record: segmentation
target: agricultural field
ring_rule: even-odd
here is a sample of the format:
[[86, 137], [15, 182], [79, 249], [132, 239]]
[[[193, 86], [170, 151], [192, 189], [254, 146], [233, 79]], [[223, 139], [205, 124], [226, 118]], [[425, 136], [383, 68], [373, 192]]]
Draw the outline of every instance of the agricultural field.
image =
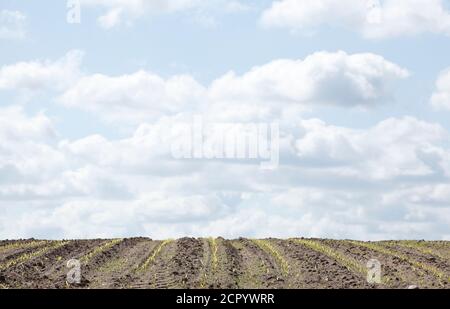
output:
[[[125, 239], [68, 240], [60, 241], [31, 240], [0, 241], [0, 288], [131, 288], [135, 289], [214, 288], [296, 289], [301, 288], [339, 289], [430, 288], [450, 288], [450, 242], [400, 241], [364, 242], [345, 240], [308, 239], [299, 238], [285, 240], [275, 239], [243, 239], [228, 240], [221, 238], [186, 238], [162, 241], [145, 238], [129, 238]], [[67, 282], [68, 260], [79, 260], [81, 281], [73, 283]], [[367, 262], [374, 259], [381, 263], [381, 281], [369, 283]]]

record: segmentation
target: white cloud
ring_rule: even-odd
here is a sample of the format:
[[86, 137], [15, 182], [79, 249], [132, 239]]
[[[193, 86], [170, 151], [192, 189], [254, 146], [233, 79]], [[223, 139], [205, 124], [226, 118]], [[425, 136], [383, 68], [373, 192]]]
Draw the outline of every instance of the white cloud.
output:
[[63, 92], [56, 101], [64, 105], [100, 114], [102, 118], [110, 122], [118, 122], [138, 124], [144, 121], [153, 121], [165, 116], [172, 116], [195, 112], [204, 114], [212, 118], [226, 120], [244, 120], [286, 118], [317, 105], [351, 106], [373, 106], [393, 99], [396, 82], [407, 77], [408, 71], [378, 55], [367, 53], [350, 55], [344, 52], [317, 52], [301, 60], [280, 59], [254, 68], [240, 76], [232, 71], [214, 80], [208, 85], [201, 85], [192, 75], [177, 75], [167, 78], [142, 70], [130, 74], [115, 76], [100, 74], [87, 75], [82, 72], [81, 67], [83, 52], [74, 49], [58, 60], [37, 60], [17, 63], [0, 67], [0, 90], [18, 90], [33, 94], [37, 91], [54, 90]]
[[[113, 235], [149, 235], [162, 238], [170, 234], [175, 236], [175, 229], [184, 222], [188, 225], [200, 224], [221, 216], [227, 211], [226, 205], [223, 205], [221, 200], [214, 196], [195, 196], [176, 197], [155, 193], [149, 193], [133, 201], [107, 201], [101, 200], [93, 201], [73, 200], [53, 209], [42, 209], [31, 211], [16, 221], [18, 229], [14, 234], [25, 235], [31, 232], [35, 235], [43, 235], [47, 238], [50, 230], [54, 238], [88, 238], [96, 236], [109, 238]], [[166, 234], [156, 233], [147, 228], [152, 224], [158, 229], [166, 228]], [[167, 234], [167, 229], [173, 230]]]
[[404, 177], [417, 178], [435, 177], [439, 178], [450, 176], [448, 168], [448, 153], [437, 145], [445, 145], [450, 138], [449, 133], [440, 125], [423, 122], [411, 117], [401, 119], [393, 118], [387, 119], [367, 130], [356, 130], [328, 125], [317, 119], [303, 121], [302, 126], [305, 134], [295, 142], [297, 154], [301, 161], [311, 166], [329, 167], [337, 174], [366, 180], [391, 180]]
[[[437, 124], [419, 120], [413, 117], [389, 118], [368, 128], [356, 129], [331, 125], [319, 119], [306, 119], [300, 109], [326, 105], [350, 107], [375, 105], [393, 99], [395, 82], [408, 76], [408, 71], [375, 54], [316, 53], [302, 60], [278, 60], [252, 69], [240, 75], [230, 72], [203, 86], [188, 74], [166, 78], [144, 71], [118, 76], [108, 76], [103, 74], [83, 75], [80, 69], [80, 52], [73, 52], [56, 61], [38, 61], [6, 66], [0, 69], [0, 89], [54, 89], [64, 91], [58, 100], [67, 106], [90, 111], [118, 125], [123, 122], [135, 125], [134, 132], [121, 138], [112, 139], [96, 134], [73, 140], [64, 139], [55, 131], [52, 120], [42, 112], [30, 115], [18, 107], [0, 108], [0, 238], [33, 237], [55, 238], [137, 236], [148, 235], [159, 238], [208, 235], [276, 237], [305, 236], [370, 239], [393, 238], [446, 238], [450, 233], [450, 213], [448, 206], [450, 171], [450, 136], [448, 130]], [[244, 162], [233, 160], [176, 160], [171, 156], [172, 124], [191, 120], [198, 113], [205, 115], [207, 119], [233, 121], [282, 118], [279, 170], [262, 171], [258, 162]]]
[[104, 15], [99, 17], [98, 21], [102, 28], [108, 29], [112, 28], [120, 24], [121, 23], [122, 9], [120, 8], [115, 8], [117, 9], [112, 9], [108, 11], [108, 13]]
[[408, 71], [378, 55], [368, 53], [350, 55], [340, 51], [335, 53], [325, 52], [317, 52], [301, 60], [277, 60], [252, 69], [240, 76], [233, 72], [229, 72], [213, 81], [207, 86], [202, 85], [189, 75], [174, 76], [167, 79], [146, 71], [139, 71], [132, 74], [113, 77], [99, 74], [91, 75], [83, 77], [62, 95], [58, 101], [65, 105], [99, 113], [107, 120], [134, 123], [139, 123], [144, 120], [154, 120], [164, 116], [171, 116], [188, 112], [204, 113], [209, 117], [226, 120], [278, 118], [277, 116], [288, 117], [294, 111], [320, 105], [326, 105], [350, 107], [359, 106], [368, 107], [393, 100], [396, 82], [407, 77]]
[[450, 70], [446, 70], [440, 74], [436, 82], [436, 88], [431, 98], [431, 103], [433, 107], [439, 110], [450, 110]]
[[157, 75], [142, 70], [132, 74], [114, 77], [98, 74], [83, 77], [79, 80], [58, 99], [61, 103], [68, 106], [101, 113], [110, 121], [121, 120], [138, 122], [157, 119], [163, 115], [169, 115], [183, 111], [188, 111], [194, 109], [195, 105], [201, 103], [204, 92], [204, 88], [190, 76], [186, 75], [174, 76], [168, 79], [164, 79]]
[[0, 107], [0, 140], [5, 141], [30, 141], [39, 140], [37, 141], [47, 140], [56, 137], [56, 133], [51, 120], [42, 113], [40, 113], [33, 117], [27, 117], [24, 113], [22, 108], [15, 106], [8, 107]]
[[229, 13], [241, 12], [248, 9], [248, 5], [236, 0], [231, 1], [227, 0], [132, 0], [116, 0], [112, 1], [102, 0], [82, 0], [81, 3], [83, 7], [96, 7], [106, 9], [106, 13], [98, 17], [98, 21], [101, 27], [106, 29], [110, 29], [121, 24], [130, 24], [135, 20], [140, 18], [145, 15], [167, 13], [188, 12], [193, 15], [193, 20], [209, 26], [211, 23], [215, 24], [214, 15], [222, 11]]
[[34, 91], [54, 89], [55, 90], [62, 90], [76, 80], [81, 76], [80, 67], [81, 61], [84, 53], [76, 50], [68, 52], [64, 57], [55, 61], [37, 61], [21, 62], [10, 65], [6, 65], [0, 68], [0, 90], [6, 89]]
[[277, 60], [262, 66], [256, 67], [241, 76], [237, 76], [234, 72], [230, 72], [214, 81], [210, 88], [210, 96], [213, 101], [220, 101], [261, 102], [278, 104], [282, 103], [339, 105], [343, 106], [370, 105], [379, 103], [390, 99], [393, 93], [393, 82], [408, 77], [408, 71], [378, 55], [368, 53], [350, 55], [344, 52], [340, 51], [335, 53], [325, 52], [317, 52], [307, 57], [303, 60]]
[[426, 185], [421, 185], [398, 190], [394, 192], [388, 193], [383, 196], [383, 203], [393, 205], [396, 203], [406, 203], [417, 205], [428, 205], [438, 207], [448, 207], [448, 203], [450, 200], [450, 184], [436, 184], [438, 185], [424, 184]]
[[21, 39], [25, 38], [26, 34], [26, 24], [27, 18], [22, 12], [18, 11], [12, 11], [2, 9], [4, 10], [0, 10], [0, 39]]
[[440, 126], [410, 117], [388, 119], [366, 129], [353, 129], [331, 125], [316, 119], [302, 119], [297, 126], [283, 128], [283, 144], [279, 169], [269, 172], [260, 170], [258, 163], [244, 164], [236, 161], [176, 160], [170, 156], [170, 136], [167, 132], [171, 120], [162, 119], [152, 124], [143, 124], [129, 137], [112, 140], [97, 134], [73, 141], [59, 139], [52, 126], [52, 121], [42, 113], [30, 117], [18, 108], [0, 109], [0, 210], [0, 237], [108, 237], [138, 235], [149, 235], [156, 238], [215, 235], [231, 237], [246, 236], [306, 236], [371, 239], [392, 238], [427, 238], [442, 239], [449, 235], [450, 214], [448, 207], [450, 168], [449, 132]]
[[114, 1], [106, 0], [81, 0], [81, 4], [84, 6], [89, 6], [111, 8], [111, 9], [120, 8], [133, 13], [137, 14], [141, 13], [147, 9], [157, 11], [174, 11], [187, 9], [195, 7], [204, 4], [205, 0], [168, 0], [164, 1], [158, 0], [112, 0]]
[[267, 27], [277, 27], [288, 28], [294, 31], [307, 32], [315, 31], [319, 26], [326, 25], [333, 27], [342, 27], [360, 32], [364, 37], [374, 39], [416, 35], [426, 33], [432, 33], [450, 35], [450, 13], [446, 8], [443, 0], [386, 0], [382, 1], [374, 0], [363, 1], [359, 0], [346, 0], [342, 1], [326, 0], [311, 1], [282, 0], [273, 2], [272, 6], [264, 11], [261, 18], [262, 24]]
[[225, 10], [229, 12], [240, 12], [249, 10], [251, 7], [251, 6], [242, 2], [234, 0], [229, 0], [224, 4]]
[[41, 113], [31, 117], [26, 116], [21, 108], [15, 107], [0, 108], [0, 183], [7, 185], [12, 185], [16, 184], [13, 180], [19, 180], [23, 182], [31, 182], [41, 180], [51, 176], [56, 171], [62, 168], [65, 160], [62, 154], [55, 150], [52, 144], [57, 139], [57, 135], [54, 129], [50, 119]]

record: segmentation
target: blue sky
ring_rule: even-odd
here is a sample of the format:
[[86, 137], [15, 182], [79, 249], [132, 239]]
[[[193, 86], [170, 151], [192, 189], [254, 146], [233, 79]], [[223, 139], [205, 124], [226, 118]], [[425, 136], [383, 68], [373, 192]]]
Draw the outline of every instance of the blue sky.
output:
[[[22, 1], [2, 0], [0, 6], [0, 98], [0, 173], [0, 237], [111, 237], [147, 234], [154, 237], [222, 235], [230, 237], [245, 236], [307, 236], [372, 239], [391, 238], [450, 239], [450, 75], [446, 71], [450, 66], [450, 13], [448, 1], [432, 0], [338, 1], [320, 0], [321, 7], [306, 1], [236, 1], [214, 0], [125, 1], [81, 0], [81, 24], [69, 24], [66, 19], [66, 1]], [[196, 112], [214, 121], [239, 122], [281, 122], [282, 135], [280, 168], [271, 172], [260, 172], [256, 163], [207, 161], [175, 162], [167, 152], [166, 140], [158, 135], [167, 120], [189, 119]], [[382, 17], [374, 22], [367, 19], [372, 13]]]

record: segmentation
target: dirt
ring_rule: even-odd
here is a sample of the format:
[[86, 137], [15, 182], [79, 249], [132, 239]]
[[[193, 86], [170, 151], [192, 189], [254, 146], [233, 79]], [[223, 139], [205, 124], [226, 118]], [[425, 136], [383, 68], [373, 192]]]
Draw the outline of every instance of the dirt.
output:
[[158, 243], [150, 239], [140, 238], [130, 242], [126, 240], [122, 243], [122, 245], [116, 254], [96, 269], [92, 268], [94, 270], [90, 275], [92, 283], [90, 286], [94, 288], [127, 288], [131, 286], [133, 276], [136, 270], [145, 260], [148, 254], [153, 251], [153, 250]]
[[23, 254], [26, 254], [34, 251], [34, 249], [44, 247], [47, 242], [41, 241], [43, 242], [25, 241], [18, 242], [8, 242], [4, 244], [0, 245], [0, 264], [14, 259]]
[[[268, 239], [264, 240], [209, 238], [186, 238], [170, 241], [159, 241], [146, 238], [130, 238], [117, 240], [98, 239], [94, 240], [48, 241], [30, 240], [0, 240], [0, 288], [59, 288], [129, 288], [140, 289], [207, 288], [256, 288], [282, 289], [313, 288], [338, 289], [403, 288], [414, 285], [420, 288], [450, 288], [450, 275], [449, 242], [386, 242], [364, 243], [319, 239], [310, 240], [322, 248], [330, 248], [330, 251], [324, 251], [295, 240]], [[364, 267], [371, 258], [381, 262], [383, 282], [376, 284], [368, 283], [364, 269], [350, 267], [344, 262], [348, 260]], [[79, 259], [81, 267], [81, 280], [77, 283], [67, 283], [67, 260]], [[336, 258], [337, 253], [341, 258]]]
[[207, 274], [205, 287], [212, 289], [224, 288], [229, 289], [235, 289], [239, 288], [239, 277], [243, 274], [242, 265], [242, 257], [237, 249], [232, 245], [231, 241], [220, 238], [219, 237], [216, 241], [217, 248], [216, 255], [216, 265], [213, 265], [214, 261], [214, 255], [211, 241], [208, 242], [208, 251], [209, 263], [205, 263], [206, 267], [204, 271]]
[[[376, 245], [393, 251], [398, 254], [406, 256], [408, 261], [404, 260], [393, 255], [384, 253], [362, 246], [356, 245], [347, 241], [342, 241], [322, 240], [322, 242], [340, 252], [357, 260], [363, 265], [372, 259], [378, 260], [381, 264], [382, 268], [382, 275], [385, 280], [384, 285], [389, 288], [406, 288], [413, 285], [422, 288], [441, 288], [450, 287], [446, 284], [442, 285], [441, 280], [431, 273], [413, 264], [413, 261], [421, 261], [420, 257], [420, 253], [414, 250], [407, 250], [394, 246], [387, 246], [384, 242], [376, 243], [371, 243]], [[438, 263], [428, 263], [423, 265], [429, 265], [438, 268], [445, 273], [445, 269], [440, 269]]]
[[332, 289], [340, 289], [373, 288], [373, 286], [369, 285], [364, 275], [350, 270], [336, 260], [322, 253], [313, 250], [303, 245], [290, 241], [273, 240], [273, 242], [280, 248], [281, 252], [286, 258], [290, 266], [290, 288], [311, 288], [309, 287]]
[[253, 288], [257, 289], [262, 288], [273, 288], [275, 289], [284, 287], [285, 279], [280, 268], [272, 256], [271, 256], [258, 246], [254, 241], [242, 238], [231, 243], [238, 251], [241, 263], [238, 268], [241, 268], [241, 272], [238, 278], [238, 288]]

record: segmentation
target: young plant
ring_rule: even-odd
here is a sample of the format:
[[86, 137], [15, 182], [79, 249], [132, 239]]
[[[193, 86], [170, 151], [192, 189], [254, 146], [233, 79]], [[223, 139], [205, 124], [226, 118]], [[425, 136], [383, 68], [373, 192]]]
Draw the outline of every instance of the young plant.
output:
[[312, 240], [300, 239], [293, 239], [294, 242], [305, 246], [315, 251], [323, 254], [333, 259], [340, 264], [345, 267], [352, 272], [358, 273], [366, 277], [368, 272], [367, 268], [356, 260], [343, 254], [328, 246], [324, 244], [317, 241]]
[[411, 249], [415, 250], [422, 253], [426, 255], [433, 256], [446, 260], [450, 259], [449, 258], [442, 254], [419, 242], [415, 241], [400, 241], [396, 242], [388, 242], [389, 245], [397, 245], [404, 248]]
[[161, 242], [159, 245], [151, 254], [145, 261], [142, 265], [138, 266], [137, 271], [145, 271], [155, 260], [165, 246], [174, 241], [171, 239]]
[[208, 240], [209, 242], [212, 254], [211, 263], [212, 264], [211, 267], [213, 272], [216, 271], [216, 270], [218, 266], [218, 258], [217, 254], [218, 250], [217, 240], [214, 238], [209, 238]]
[[358, 241], [348, 241], [348, 242], [358, 246], [364, 247], [383, 254], [395, 257], [412, 265], [417, 268], [425, 271], [431, 274], [436, 277], [441, 281], [450, 282], [450, 277], [443, 272], [439, 269], [431, 265], [423, 263], [419, 261], [411, 259], [406, 255], [399, 252], [393, 251], [393, 250], [381, 245], [372, 243], [366, 243]]
[[104, 243], [100, 246], [97, 247], [89, 253], [81, 258], [81, 262], [85, 264], [88, 264], [91, 259], [100, 254], [108, 250], [114, 246], [122, 242], [124, 240], [122, 239], [114, 239]]
[[260, 248], [268, 254], [272, 256], [277, 263], [281, 269], [283, 274], [285, 276], [289, 274], [289, 265], [288, 263], [278, 250], [274, 248], [270, 242], [266, 240], [253, 240], [254, 243]]
[[9, 244], [1, 246], [0, 247], [0, 252], [3, 252], [18, 249], [28, 249], [40, 246], [41, 245], [48, 243], [48, 241], [32, 241], [28, 242], [20, 241], [18, 242], [16, 242]]
[[69, 241], [60, 241], [56, 242], [52, 242], [48, 245], [44, 246], [44, 247], [32, 252], [22, 254], [15, 258], [7, 261], [1, 264], [0, 265], [0, 271], [4, 270], [17, 265], [22, 264], [30, 260], [41, 256], [52, 250], [54, 250], [66, 245], [71, 242]]

